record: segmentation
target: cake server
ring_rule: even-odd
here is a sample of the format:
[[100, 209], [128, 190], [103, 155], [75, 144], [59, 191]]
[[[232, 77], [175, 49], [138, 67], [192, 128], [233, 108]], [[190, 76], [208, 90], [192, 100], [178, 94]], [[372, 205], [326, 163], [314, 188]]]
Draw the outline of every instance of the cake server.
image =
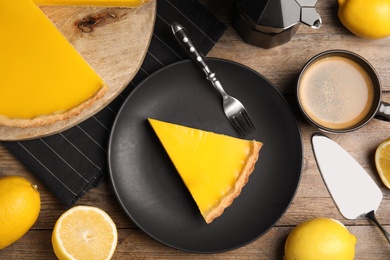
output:
[[256, 129], [247, 111], [239, 100], [227, 94], [223, 88], [221, 83], [217, 78], [214, 72], [212, 72], [204, 60], [202, 55], [196, 46], [194, 42], [183, 26], [175, 22], [170, 25], [171, 26], [173, 33], [177, 40], [181, 45], [188, 53], [191, 58], [195, 63], [199, 67], [205, 72], [207, 78], [221, 95], [223, 100], [223, 106], [224, 112], [226, 116], [230, 122], [239, 133], [243, 136], [245, 136], [257, 130]]
[[312, 136], [312, 143], [316, 161], [326, 186], [341, 214], [348, 219], [356, 219], [362, 217], [366, 217], [376, 224], [390, 244], [390, 235], [381, 225], [377, 220], [375, 216], [375, 212], [378, 208], [382, 199], [382, 192], [373, 180], [357, 161], [346, 151], [338, 144], [326, 136], [318, 133]]

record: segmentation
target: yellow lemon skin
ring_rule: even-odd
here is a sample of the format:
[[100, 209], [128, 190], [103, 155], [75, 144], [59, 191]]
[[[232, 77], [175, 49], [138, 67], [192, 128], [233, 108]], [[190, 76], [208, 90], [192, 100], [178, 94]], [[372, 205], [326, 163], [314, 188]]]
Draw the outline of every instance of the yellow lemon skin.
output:
[[24, 178], [19, 176], [8, 176], [4, 177], [0, 177], [0, 249], [5, 248], [19, 239], [31, 228], [36, 221], [40, 212], [41, 204], [39, 191], [38, 191], [36, 186]]
[[390, 36], [390, 0], [338, 0], [339, 7], [338, 12], [338, 16], [343, 25], [350, 31], [361, 38], [372, 39], [381, 39]]
[[294, 228], [288, 235], [285, 245], [285, 260], [311, 260], [315, 259], [320, 260], [353, 260], [355, 253], [356, 237], [350, 233], [346, 227], [339, 221], [329, 218], [315, 218], [302, 223]]

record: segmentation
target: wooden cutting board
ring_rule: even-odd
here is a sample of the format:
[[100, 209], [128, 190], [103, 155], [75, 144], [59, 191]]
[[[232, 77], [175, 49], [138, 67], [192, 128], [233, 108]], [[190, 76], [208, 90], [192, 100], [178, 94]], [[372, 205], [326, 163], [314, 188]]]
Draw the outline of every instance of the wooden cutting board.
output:
[[79, 52], [84, 58], [106, 82], [110, 89], [101, 100], [97, 101], [93, 106], [82, 111], [79, 116], [47, 126], [28, 128], [23, 128], [0, 126], [0, 140], [7, 140], [11, 141], [31, 139], [42, 137], [63, 131], [81, 122], [97, 113], [119, 95], [130, 82], [138, 71], [146, 54], [153, 32], [156, 13], [156, 0], [151, 0], [139, 8], [113, 8], [91, 7], [41, 7], [41, 9]]

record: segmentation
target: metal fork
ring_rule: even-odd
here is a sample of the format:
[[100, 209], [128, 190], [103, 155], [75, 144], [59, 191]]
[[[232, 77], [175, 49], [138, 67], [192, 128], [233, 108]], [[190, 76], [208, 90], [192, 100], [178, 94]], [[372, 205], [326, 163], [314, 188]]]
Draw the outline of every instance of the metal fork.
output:
[[184, 48], [189, 54], [191, 58], [206, 74], [207, 78], [221, 95], [223, 100], [223, 109], [226, 116], [230, 122], [239, 133], [244, 137], [253, 132], [257, 130], [256, 129], [247, 111], [244, 107], [240, 101], [233, 97], [228, 95], [223, 88], [220, 82], [216, 77], [215, 73], [210, 70], [208, 66], [204, 60], [202, 55], [196, 46], [194, 42], [183, 26], [175, 22], [170, 25], [171, 26], [173, 33], [178, 41]]

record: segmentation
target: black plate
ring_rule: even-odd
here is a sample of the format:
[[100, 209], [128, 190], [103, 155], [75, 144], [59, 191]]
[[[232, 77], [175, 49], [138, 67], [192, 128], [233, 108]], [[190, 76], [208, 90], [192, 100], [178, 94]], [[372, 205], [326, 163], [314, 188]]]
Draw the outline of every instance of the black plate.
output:
[[240, 64], [220, 59], [208, 59], [209, 66], [216, 74], [228, 93], [237, 98], [243, 103], [252, 117], [258, 131], [247, 138], [264, 142], [256, 167], [242, 193], [224, 213], [210, 224], [206, 224], [199, 212], [196, 205], [148, 122], [148, 117], [233, 136], [238, 136], [223, 113], [221, 97], [205, 77], [204, 73], [191, 61], [183, 61], [164, 68], [147, 78], [133, 91], [121, 109], [116, 120], [111, 134], [109, 146], [109, 168], [113, 187], [121, 205], [132, 221], [148, 234], [162, 243], [181, 250], [199, 253], [212, 253], [230, 250], [247, 244], [267, 232], [285, 212], [293, 198], [300, 179], [303, 155], [300, 132], [295, 118], [289, 106], [281, 94], [266, 79], [256, 72]]

